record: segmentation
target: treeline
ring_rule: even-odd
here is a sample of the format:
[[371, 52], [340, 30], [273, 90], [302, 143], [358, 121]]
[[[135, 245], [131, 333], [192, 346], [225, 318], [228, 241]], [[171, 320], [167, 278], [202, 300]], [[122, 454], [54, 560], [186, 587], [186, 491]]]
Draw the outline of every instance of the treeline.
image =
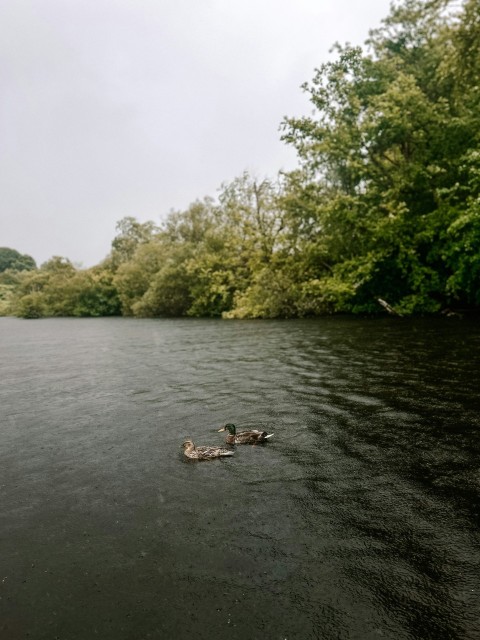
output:
[[159, 316], [296, 317], [329, 313], [382, 313], [381, 299], [399, 314], [434, 313], [449, 307], [479, 308], [480, 300], [480, 10], [478, 0], [407, 0], [393, 7], [380, 28], [372, 32], [364, 48], [336, 45], [336, 58], [317, 69], [312, 81], [304, 86], [314, 109], [310, 117], [284, 119], [281, 138], [298, 151], [299, 170], [260, 181], [247, 173], [222, 186], [216, 199], [197, 201], [185, 211], [171, 213], [160, 226], [127, 218], [120, 220], [110, 255], [98, 266], [80, 271], [64, 258], [53, 258], [38, 269], [20, 270], [11, 265], [0, 276], [0, 312], [31, 318], [52, 315], [94, 316], [107, 315]]

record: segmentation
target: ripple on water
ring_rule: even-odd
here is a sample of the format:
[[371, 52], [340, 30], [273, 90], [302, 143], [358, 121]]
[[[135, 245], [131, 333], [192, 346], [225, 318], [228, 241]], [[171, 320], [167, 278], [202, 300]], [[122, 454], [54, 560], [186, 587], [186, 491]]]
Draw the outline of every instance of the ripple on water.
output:
[[[0, 515], [3, 575], [0, 614], [4, 632], [14, 637], [123, 638], [169, 637], [206, 639], [291, 638], [334, 640], [356, 638], [476, 640], [480, 636], [479, 581], [479, 404], [476, 380], [480, 362], [480, 330], [474, 323], [345, 319], [280, 322], [115, 319], [22, 321], [2, 318], [0, 322], [2, 424], [0, 456], [2, 509]], [[179, 445], [186, 436], [201, 444], [222, 444], [218, 428], [227, 421], [273, 431], [276, 436], [264, 446], [236, 446], [234, 458], [200, 463], [186, 462]]]

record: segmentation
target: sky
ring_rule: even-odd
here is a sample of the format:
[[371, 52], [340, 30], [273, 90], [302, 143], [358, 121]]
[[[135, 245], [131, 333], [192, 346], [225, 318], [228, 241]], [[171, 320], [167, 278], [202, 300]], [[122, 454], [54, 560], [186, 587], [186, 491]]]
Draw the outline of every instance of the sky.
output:
[[279, 128], [283, 118], [312, 114], [312, 108], [300, 86], [313, 78], [315, 69], [332, 57], [331, 48], [335, 42], [361, 44], [388, 13], [391, 0], [165, 0], [0, 0], [0, 245], [31, 255], [39, 265], [54, 255], [68, 258], [79, 267], [90, 267], [107, 257], [117, 222], [127, 215], [159, 224], [171, 210], [184, 210], [195, 200], [217, 195], [221, 185], [248, 171], [260, 179], [297, 166], [296, 152], [281, 141]]

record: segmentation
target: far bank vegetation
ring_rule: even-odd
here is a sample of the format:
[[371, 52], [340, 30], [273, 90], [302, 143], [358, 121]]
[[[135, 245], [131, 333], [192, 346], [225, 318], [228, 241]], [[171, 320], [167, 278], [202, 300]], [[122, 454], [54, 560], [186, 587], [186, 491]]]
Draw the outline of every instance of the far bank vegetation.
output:
[[407, 0], [394, 6], [380, 28], [372, 32], [364, 48], [336, 45], [334, 58], [319, 67], [310, 83], [304, 85], [314, 110], [312, 116], [286, 119], [281, 125], [282, 139], [298, 151], [298, 170], [262, 180], [246, 173], [220, 188], [217, 197], [195, 201], [185, 211], [171, 212], [161, 225], [126, 217], [118, 223], [110, 254], [97, 267], [77, 270], [67, 258], [54, 257], [38, 269], [32, 259], [8, 248], [0, 249], [0, 313], [24, 317], [120, 315], [142, 317], [182, 316], [240, 318], [306, 317], [330, 313], [394, 313], [400, 315], [435, 313], [447, 308], [479, 308], [480, 296], [480, 20], [477, 1]]

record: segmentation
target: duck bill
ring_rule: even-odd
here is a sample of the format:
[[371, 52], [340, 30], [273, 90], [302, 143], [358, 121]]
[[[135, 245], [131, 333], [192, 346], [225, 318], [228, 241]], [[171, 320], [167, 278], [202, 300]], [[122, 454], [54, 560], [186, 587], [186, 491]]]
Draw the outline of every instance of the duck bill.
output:
[[226, 429], [227, 428], [223, 427], [219, 429], [218, 432], [222, 432], [226, 430]]

